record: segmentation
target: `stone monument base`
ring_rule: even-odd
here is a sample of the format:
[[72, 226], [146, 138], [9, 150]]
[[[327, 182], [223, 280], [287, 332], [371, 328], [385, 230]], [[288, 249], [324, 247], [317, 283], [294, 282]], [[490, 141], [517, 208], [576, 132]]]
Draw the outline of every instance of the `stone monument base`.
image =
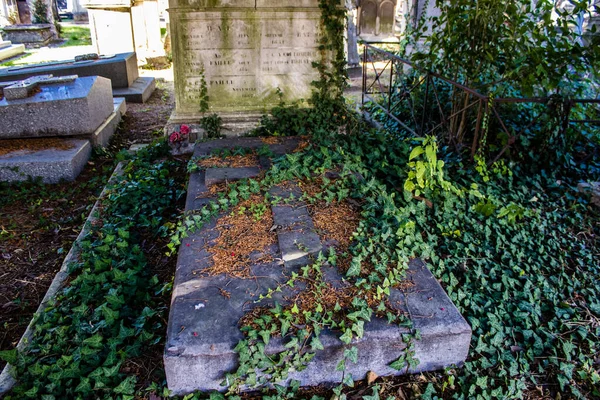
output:
[[0, 181], [24, 181], [30, 178], [41, 178], [43, 183], [57, 183], [62, 180], [69, 181], [73, 181], [81, 172], [85, 166], [91, 155], [92, 147], [88, 140], [64, 139], [65, 146], [71, 148], [63, 149], [50, 148], [36, 151], [17, 150], [0, 157]]
[[48, 45], [51, 41], [56, 39], [56, 37], [52, 30], [52, 24], [22, 24], [20, 25], [10, 25], [3, 27], [4, 34], [9, 41], [19, 44], [23, 44], [29, 48], [36, 48]]
[[[215, 112], [222, 119], [223, 125], [221, 132], [225, 137], [236, 137], [243, 136], [259, 126], [261, 117], [266, 114], [257, 112]], [[181, 115], [174, 111], [171, 116], [167, 124], [166, 132], [169, 132], [169, 126], [184, 124], [193, 125], [198, 125], [203, 117], [212, 114], [210, 113], [187, 114]]]
[[9, 41], [4, 41], [0, 40], [0, 61], [16, 56], [25, 52], [25, 46], [22, 44], [13, 44]]

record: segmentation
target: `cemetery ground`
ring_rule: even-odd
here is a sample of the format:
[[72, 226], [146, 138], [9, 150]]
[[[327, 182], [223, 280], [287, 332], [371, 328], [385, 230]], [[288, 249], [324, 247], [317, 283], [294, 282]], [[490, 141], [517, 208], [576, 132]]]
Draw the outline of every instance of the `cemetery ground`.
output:
[[[391, 313], [382, 298], [391, 287], [403, 288], [405, 267], [417, 257], [424, 260], [474, 330], [466, 365], [440, 371], [386, 379], [370, 373], [361, 383], [345, 378], [346, 388], [274, 388], [269, 394], [283, 398], [341, 398], [342, 392], [349, 398], [599, 398], [600, 336], [598, 213], [588, 194], [577, 191], [577, 182], [594, 177], [583, 170], [533, 170], [503, 163], [477, 168], [458, 162], [432, 139], [399, 141], [385, 132], [372, 130], [356, 114], [317, 109], [315, 113], [285, 107], [264, 123], [261, 135], [301, 135], [298, 148], [279, 158], [262, 147], [251, 151], [235, 148], [207, 157], [170, 157], [165, 142], [139, 152], [129, 163], [122, 177], [109, 184], [100, 219], [84, 243], [81, 261], [72, 273], [65, 289], [39, 320], [30, 352], [20, 357], [11, 351], [115, 166], [121, 149], [158, 138], [172, 108], [172, 89], [163, 86], [147, 104], [128, 105], [128, 115], [107, 152], [98, 154], [73, 184], [45, 185], [30, 182], [2, 187], [0, 233], [2, 294], [2, 355], [18, 368], [19, 381], [10, 398], [148, 398], [167, 397], [162, 363], [175, 260], [184, 232], [218, 218], [233, 229], [220, 231], [220, 251], [214, 254], [216, 273], [237, 276], [247, 273], [248, 259], [272, 243], [275, 228], [268, 209], [287, 200], [266, 195], [275, 185], [299, 185], [304, 191], [295, 198], [306, 202], [318, 230], [337, 243], [281, 288], [304, 285], [310, 289], [285, 308], [263, 307], [241, 320], [247, 335], [238, 348], [242, 364], [229, 378], [250, 384], [255, 378], [250, 369], [272, 367], [259, 351], [270, 338], [284, 337], [288, 346], [306, 358], [298, 360], [280, 359], [295, 365], [319, 351], [318, 330], [330, 327], [350, 345], [339, 369], [359, 358], [352, 348], [352, 339], [362, 336], [364, 324], [375, 314], [383, 314], [394, 323], [408, 322], [404, 315]], [[251, 180], [213, 185], [204, 208], [197, 213], [183, 214], [186, 185], [191, 172], [209, 168], [254, 166], [269, 153], [273, 166]], [[351, 284], [347, 292], [319, 284], [322, 271], [335, 265]], [[409, 355], [394, 364], [400, 370], [414, 362]], [[220, 300], [231, 295], [225, 285], [217, 287]], [[281, 136], [261, 139], [268, 146], [282, 142]], [[420, 337], [415, 330], [405, 337], [408, 344]], [[235, 242], [240, 236], [253, 246], [243, 246]], [[193, 394], [198, 399], [220, 394]], [[272, 372], [285, 373], [285, 364]], [[313, 318], [312, 329], [302, 329]], [[181, 330], [193, 338], [195, 331]], [[250, 399], [262, 394], [244, 394]]]
[[[598, 301], [598, 213], [587, 194], [577, 192], [575, 178], [532, 173], [516, 168], [509, 172], [501, 163], [481, 175], [466, 166], [447, 164], [445, 176], [435, 170], [426, 195], [410, 195], [400, 189], [410, 173], [409, 157], [419, 163], [439, 151], [433, 142], [390, 141], [385, 133], [372, 131], [353, 117], [345, 129], [360, 131], [340, 136], [318, 135], [314, 124], [298, 124], [308, 116], [290, 111], [287, 120], [273, 121], [264, 131], [293, 133], [293, 125], [304, 134], [315, 134], [294, 153], [272, 161], [276, 165], [258, 180], [216, 185], [213, 192], [233, 229], [223, 235], [222, 259], [241, 261], [216, 272], [234, 275], [245, 273], [245, 260], [272, 232], [264, 194], [269, 182], [301, 182], [321, 230], [332, 232], [340, 245], [362, 250], [357, 253], [338, 248], [339, 255], [325, 254], [330, 264], [337, 263], [350, 279], [362, 280], [351, 298], [373, 295], [367, 285], [385, 291], [387, 286], [377, 274], [383, 263], [422, 257], [474, 330], [467, 364], [459, 368], [394, 378], [372, 375], [343, 389], [348, 398], [559, 398], [598, 398], [600, 313]], [[11, 398], [37, 397], [50, 392], [58, 398], [84, 397], [119, 398], [156, 398], [165, 395], [162, 356], [175, 257], [164, 255], [180, 245], [176, 233], [214, 217], [214, 211], [181, 220], [188, 171], [215, 166], [242, 166], [256, 163], [256, 154], [238, 149], [188, 163], [189, 157], [169, 158], [164, 144], [139, 155], [126, 172], [126, 178], [109, 187], [114, 196], [105, 203], [102, 221], [95, 229], [81, 268], [74, 271], [68, 288], [40, 323], [34, 353], [23, 359], [14, 358], [22, 378]], [[2, 199], [2, 277], [9, 277], [2, 308], [3, 327], [9, 327], [1, 345], [10, 350], [27, 323], [47, 285], [114, 166], [114, 153], [132, 143], [152, 141], [168, 116], [170, 93], [159, 89], [150, 102], [130, 112], [107, 154], [98, 154], [74, 184], [49, 186], [27, 183], [10, 187], [9, 196]], [[247, 327], [249, 349], [260, 344], [265, 333], [260, 327], [273, 310], [263, 309], [242, 321]], [[292, 388], [271, 391], [282, 398], [340, 398], [329, 388]], [[316, 312], [310, 299], [300, 300], [287, 316]], [[345, 258], [363, 251], [366, 262], [363, 267]], [[299, 278], [315, 291], [313, 269]], [[356, 232], [351, 241], [338, 230], [344, 225]], [[230, 241], [245, 234], [249, 248]], [[75, 335], [82, 344], [72, 347], [68, 340]], [[274, 323], [273, 337], [282, 333], [282, 326]], [[307, 355], [319, 345], [300, 349]], [[333, 300], [350, 307], [340, 295]], [[218, 296], [228, 297], [226, 286]], [[347, 364], [356, 356], [348, 353]], [[196, 400], [210, 395], [195, 394]], [[319, 220], [320, 210], [328, 215]], [[262, 395], [245, 394], [246, 399]], [[266, 144], [280, 141], [271, 137]]]
[[[106, 150], [97, 152], [76, 181], [53, 185], [31, 182], [10, 186], [2, 183], [3, 196], [0, 202], [0, 251], [2, 258], [0, 265], [0, 328], [0, 350], [12, 349], [19, 340], [80, 230], [82, 225], [116, 165], [115, 154], [135, 144], [148, 143], [159, 137], [172, 109], [172, 83], [162, 81], [148, 102], [144, 104], [131, 103], [110, 145]], [[17, 140], [8, 140], [0, 152], [22, 147], [25, 142]], [[4, 367], [4, 362], [0, 360], [0, 368]]]

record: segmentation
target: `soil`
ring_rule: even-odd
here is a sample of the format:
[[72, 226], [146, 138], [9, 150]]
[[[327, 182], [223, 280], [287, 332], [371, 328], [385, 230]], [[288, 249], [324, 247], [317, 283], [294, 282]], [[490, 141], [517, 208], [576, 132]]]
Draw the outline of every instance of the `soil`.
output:
[[67, 142], [63, 139], [53, 138], [33, 138], [31, 139], [8, 139], [0, 140], [0, 156], [15, 152], [33, 152], [45, 149], [67, 150], [73, 147], [72, 143]]
[[[73, 182], [52, 185], [30, 182], [15, 184], [0, 183], [0, 280], [0, 351], [14, 348], [22, 335], [79, 232], [93, 205], [116, 165], [114, 154], [135, 144], [151, 142], [160, 136], [174, 106], [173, 83], [157, 82], [157, 89], [146, 104], [127, 103], [127, 112], [106, 152], [94, 155], [80, 176]], [[164, 269], [165, 281], [170, 279], [174, 266], [165, 267], [170, 261], [158, 251], [155, 265]], [[157, 362], [153, 358], [143, 369], [155, 369], [147, 366]], [[6, 364], [0, 360], [0, 371]]]

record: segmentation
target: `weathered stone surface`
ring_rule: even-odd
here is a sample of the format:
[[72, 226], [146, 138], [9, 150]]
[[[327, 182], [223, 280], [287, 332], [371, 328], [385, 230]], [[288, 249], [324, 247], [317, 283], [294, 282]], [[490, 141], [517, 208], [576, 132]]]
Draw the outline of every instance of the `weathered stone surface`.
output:
[[92, 145], [104, 148], [107, 147], [118, 126], [118, 125], [121, 120], [121, 116], [120, 112], [113, 112], [104, 122], [94, 133], [91, 138]]
[[0, 46], [0, 61], [16, 56], [25, 52], [25, 46], [22, 44], [13, 44], [9, 41], [2, 41], [3, 46], [4, 47]]
[[36, 24], [30, 25], [23, 24], [19, 25], [10, 25], [2, 27], [5, 39], [17, 44], [23, 44], [32, 47], [39, 47], [47, 45], [50, 41], [54, 39], [54, 34], [52, 31], [52, 25], [48, 24]]
[[[276, 248], [267, 249], [276, 261], [279, 257], [285, 261], [252, 266], [250, 279], [232, 278], [224, 275], [208, 276], [203, 273], [212, 263], [209, 251], [211, 243], [218, 235], [215, 220], [183, 240], [179, 252], [164, 357], [165, 370], [169, 388], [177, 395], [199, 390], [227, 390], [221, 384], [227, 373], [235, 371], [239, 358], [233, 349], [243, 337], [238, 326], [239, 319], [254, 306], [271, 306], [273, 301], [285, 304], [303, 289], [302, 285], [286, 289], [271, 300], [258, 302], [260, 295], [288, 280], [291, 274], [307, 263], [308, 246], [314, 252], [321, 247], [305, 207], [297, 200], [302, 194], [298, 187], [286, 188], [275, 187], [270, 192], [272, 198], [277, 197], [288, 201], [272, 207], [274, 222], [278, 232], [281, 251]], [[358, 364], [347, 363], [346, 373], [350, 373], [354, 379], [363, 379], [370, 370], [381, 376], [433, 370], [462, 364], [467, 356], [472, 330], [421, 260], [413, 260], [406, 277], [414, 283], [407, 291], [391, 290], [390, 305], [410, 315], [415, 329], [420, 330], [421, 340], [414, 340], [416, 357], [421, 361], [416, 367], [397, 371], [387, 366], [402, 355], [406, 345], [403, 340], [403, 334], [411, 333], [405, 328], [390, 324], [376, 317], [365, 325], [364, 336], [346, 347], [338, 338], [339, 333], [324, 331], [320, 338], [325, 349], [319, 352], [304, 371], [291, 373], [289, 378], [299, 380], [302, 386], [339, 383], [343, 377], [336, 367], [347, 347], [356, 346], [360, 352]], [[187, 211], [199, 209], [209, 201], [202, 172], [191, 175], [186, 206]], [[323, 272], [326, 280], [334, 287], [349, 285], [334, 267], [323, 266]], [[273, 353], [285, 350], [280, 338], [272, 338], [266, 351]], [[198, 149], [198, 152], [209, 152], [218, 147], [211, 147]], [[291, 237], [284, 238], [288, 233], [295, 233], [298, 246]], [[293, 254], [299, 247], [305, 249], [299, 254]], [[308, 244], [304, 243], [308, 234], [311, 238]], [[222, 140], [221, 144], [232, 144]]]
[[205, 182], [206, 186], [210, 186], [221, 183], [226, 182], [231, 182], [243, 179], [247, 179], [254, 178], [259, 176], [261, 171], [259, 167], [245, 167], [243, 168], [208, 168], [205, 173]]
[[[259, 137], [246, 137], [244, 138], [231, 138], [212, 140], [200, 143], [197, 144], [194, 154], [194, 157], [199, 157], [209, 155], [216, 149], [232, 149], [236, 148], [259, 149], [267, 144]], [[280, 143], [268, 145], [269, 149], [277, 156], [292, 152], [299, 144], [299, 137], [282, 137]]]
[[591, 203], [600, 208], [600, 182], [592, 182], [590, 183], [582, 182], [578, 184], [578, 191], [582, 193], [591, 193]]
[[23, 80], [32, 76], [52, 74], [54, 76], [77, 75], [81, 77], [92, 76], [99, 76], [110, 79], [113, 88], [128, 88], [139, 76], [136, 53], [129, 52], [113, 55], [115, 56], [101, 56], [98, 60], [54, 62], [22, 66], [16, 66], [4, 68], [0, 68], [0, 82]]
[[156, 82], [155, 78], [151, 77], [138, 77], [129, 87], [125, 88], [119, 88], [113, 89], [113, 95], [116, 97], [122, 97], [126, 99], [126, 101], [133, 103], [145, 103], [155, 90]]
[[40, 85], [41, 92], [31, 97], [15, 100], [0, 99], [0, 138], [17, 138], [59, 136], [82, 135], [91, 135], [113, 112], [113, 104], [110, 83], [108, 79], [100, 77], [83, 77], [71, 82], [60, 84]]
[[[177, 395], [199, 390], [226, 390], [221, 384], [227, 373], [236, 370], [237, 356], [233, 349], [242, 336], [237, 325], [239, 319], [254, 305], [253, 301], [277, 283], [287, 279], [290, 271], [270, 265], [252, 268], [256, 278], [245, 280], [223, 277], [201, 277], [202, 263], [210, 258], [205, 249], [208, 238], [202, 239], [197, 235], [183, 242], [180, 265], [187, 259], [186, 277], [181, 276], [179, 267], [172, 301], [167, 343], [164, 358], [168, 386]], [[392, 303], [400, 309], [409, 312], [413, 319], [414, 327], [420, 331], [422, 340], [415, 340], [416, 357], [421, 361], [417, 367], [408, 369], [409, 373], [434, 370], [463, 363], [467, 355], [471, 336], [471, 329], [426, 267], [419, 262], [413, 262], [408, 275], [416, 284], [407, 294], [393, 290]], [[400, 357], [406, 345], [401, 338], [403, 334], [409, 333], [406, 328], [390, 325], [384, 320], [376, 318], [366, 324], [364, 336], [350, 344], [359, 348], [359, 360], [357, 364], [347, 363], [347, 371], [356, 379], [363, 379], [369, 370], [381, 376], [402, 374], [408, 372], [392, 370], [388, 365]], [[304, 371], [291, 373], [289, 378], [299, 380], [302, 386], [339, 383], [342, 377], [335, 367], [343, 357], [343, 351], [349, 347], [342, 343], [335, 332], [325, 331], [320, 338], [325, 350], [319, 352]], [[272, 339], [268, 348], [269, 352], [283, 351], [280, 339]], [[219, 288], [224, 288], [232, 295], [228, 299], [219, 294]]]
[[[294, 265], [298, 263], [306, 262], [307, 256], [317, 253], [323, 249], [318, 235], [315, 231], [313, 222], [311, 217], [304, 202], [293, 200], [289, 204], [277, 205], [272, 206], [272, 210], [274, 223], [277, 227], [277, 235], [282, 259], [286, 265]], [[297, 199], [302, 195], [301, 191], [296, 187], [284, 190], [280, 188], [276, 187], [269, 192], [273, 196], [277, 196], [288, 200], [293, 193], [292, 199]]]
[[165, 55], [161, 39], [158, 1], [154, 0], [129, 1], [115, 0], [105, 1], [101, 0], [94, 0], [84, 2], [89, 14], [92, 44], [96, 52], [106, 54], [135, 51], [141, 60], [145, 60], [150, 57], [157, 57]]
[[118, 112], [121, 116], [125, 115], [127, 111], [126, 98], [115, 97], [113, 98], [114, 112]]
[[226, 135], [237, 136], [255, 127], [258, 123], [260, 114], [267, 112], [281, 101], [292, 102], [307, 100], [311, 93], [311, 82], [319, 78], [311, 63], [320, 59], [318, 47], [322, 30], [320, 26], [320, 11], [317, 0], [285, 1], [276, 3], [261, 0], [211, 1], [171, 0], [169, 8], [173, 45], [173, 57], [176, 97], [176, 109], [172, 116], [172, 123], [198, 121], [202, 116], [199, 106], [205, 83], [209, 112], [217, 112], [222, 116]]
[[3, 84], [0, 84], [4, 97], [8, 100], [12, 100], [23, 99], [29, 97], [37, 91], [40, 85], [61, 84], [66, 84], [75, 81], [78, 77], [77, 75], [58, 77], [54, 77], [51, 75], [43, 75], [41, 76], [35, 76], [22, 81], [17, 82], [11, 85], [4, 86]]
[[0, 157], [0, 181], [21, 181], [26, 180], [30, 177], [36, 178], [40, 177], [44, 183], [56, 183], [62, 180], [71, 181], [75, 179], [83, 169], [90, 157], [92, 148], [89, 141], [85, 140], [80, 140], [68, 139], [67, 142], [73, 146], [69, 150], [48, 149], [34, 152], [20, 151], [13, 152]]

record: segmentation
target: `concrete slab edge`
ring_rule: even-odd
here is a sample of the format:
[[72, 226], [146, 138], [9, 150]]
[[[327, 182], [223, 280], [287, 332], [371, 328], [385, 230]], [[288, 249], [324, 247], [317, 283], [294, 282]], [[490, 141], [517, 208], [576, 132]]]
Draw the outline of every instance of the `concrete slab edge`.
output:
[[[78, 236], [64, 260], [60, 270], [58, 271], [21, 339], [20, 339], [16, 349], [23, 350], [32, 337], [35, 323], [38, 315], [43, 312], [47, 304], [63, 287], [64, 283], [68, 276], [68, 265], [75, 261], [80, 253], [79, 244], [89, 232], [93, 222], [97, 220], [101, 201], [106, 197], [107, 193], [106, 186], [114, 181], [122, 172], [124, 163], [120, 162], [116, 167], [107, 184], [96, 201]], [[14, 368], [9, 364], [7, 364], [0, 375], [0, 397], [11, 389], [15, 385]]]
[[121, 113], [117, 111], [112, 113], [94, 133], [91, 138], [92, 145], [101, 147], [105, 148], [109, 144], [110, 140], [114, 134], [117, 129], [118, 125], [121, 120]]

